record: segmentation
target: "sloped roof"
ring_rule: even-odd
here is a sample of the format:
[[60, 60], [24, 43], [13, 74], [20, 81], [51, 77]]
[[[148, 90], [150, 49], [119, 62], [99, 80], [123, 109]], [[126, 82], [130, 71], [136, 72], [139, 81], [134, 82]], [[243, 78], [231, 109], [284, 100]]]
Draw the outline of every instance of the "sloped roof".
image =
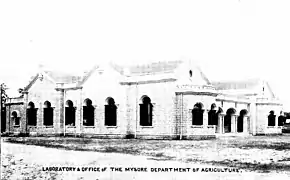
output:
[[[58, 83], [63, 83], [67, 84], [79, 82], [79, 81], [84, 77], [73, 74], [63, 72], [52, 70], [47, 71], [47, 70], [43, 72], [55, 82]], [[31, 86], [35, 83], [41, 73], [38, 73], [34, 76], [33, 76], [28, 84], [24, 89], [24, 91], [28, 91]]]
[[46, 74], [50, 77], [56, 82], [69, 84], [71, 83], [75, 83], [82, 79], [82, 77], [80, 76], [78, 76], [74, 74], [68, 73], [57, 71], [45, 71]]
[[172, 72], [184, 61], [180, 60], [176, 60], [174, 61], [164, 61], [151, 63], [143, 65], [127, 66], [121, 66], [114, 64], [112, 64], [112, 67], [121, 74], [124, 75], [126, 70], [127, 70], [130, 72], [130, 76], [136, 76], [152, 74], [152, 75], [155, 74], [163, 73]]
[[208, 85], [212, 85], [212, 84], [206, 76], [198, 66], [197, 69], [200, 73], [201, 77], [205, 80]]
[[[109, 66], [122, 75], [127, 75], [126, 72], [127, 71], [129, 72], [129, 76], [134, 76], [151, 75], [167, 73], [174, 72], [184, 61], [180, 60], [176, 60], [174, 61], [165, 61], [150, 63], [142, 65], [128, 66], [121, 66], [116, 64], [110, 63]], [[99, 66], [94, 66], [91, 70], [85, 73], [82, 76], [64, 72], [53, 70], [46, 70], [44, 71], [46, 75], [50, 77], [54, 82], [59, 83], [71, 84], [72, 83], [77, 83], [77, 86], [82, 86], [89, 78], [95, 71], [95, 70], [99, 68]], [[39, 75], [39, 72], [32, 80], [29, 84], [24, 90], [28, 90], [37, 79]], [[205, 79], [208, 84], [210, 84], [209, 80], [206, 77], [202, 71], [198, 68], [197, 68], [199, 71], [203, 79]]]
[[217, 90], [237, 90], [244, 89], [253, 90], [258, 86], [261, 81], [260, 79], [256, 78], [255, 79], [251, 79], [239, 81], [213, 81], [211, 82], [213, 86], [215, 86]]
[[268, 82], [262, 80], [258, 78], [252, 78], [254, 79], [250, 79], [238, 81], [228, 81], [212, 82], [212, 85], [215, 86], [217, 90], [236, 90], [237, 94], [239, 91], [240, 93], [242, 92], [249, 95], [252, 93], [259, 93], [259, 86], [261, 86], [261, 82], [263, 82], [263, 86], [268, 88], [270, 93], [272, 97], [276, 97], [275, 96]]
[[34, 77], [33, 76], [31, 80], [26, 87], [25, 86], [23, 90], [26, 91], [31, 87], [38, 78], [39, 76], [38, 72]]
[[81, 86], [81, 85], [85, 83], [83, 82], [86, 82], [89, 77], [95, 72], [95, 70], [99, 68], [99, 66], [94, 66], [89, 72], [85, 73], [85, 74], [78, 83], [77, 86]]

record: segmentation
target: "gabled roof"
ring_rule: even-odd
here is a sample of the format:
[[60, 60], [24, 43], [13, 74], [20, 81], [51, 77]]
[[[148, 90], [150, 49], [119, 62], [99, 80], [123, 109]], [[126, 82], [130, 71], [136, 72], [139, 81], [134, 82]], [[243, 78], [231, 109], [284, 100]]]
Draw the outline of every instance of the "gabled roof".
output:
[[[109, 67], [110, 67], [122, 75], [131, 76], [135, 76], [152, 75], [168, 73], [173, 73], [184, 61], [180, 60], [176, 60], [174, 61], [164, 61], [151, 63], [142, 65], [126, 66], [121, 66], [116, 64], [110, 63], [109, 62]], [[100, 66], [95, 65], [90, 71], [89, 71], [82, 76], [77, 75], [69, 73], [66, 73], [54, 70], [47, 70], [43, 71], [50, 79], [56, 83], [62, 83], [69, 84], [76, 83], [77, 87], [81, 87]], [[24, 90], [27, 91], [34, 83], [37, 79], [41, 73], [38, 73], [32, 80], [25, 88]], [[210, 84], [210, 82], [206, 77], [202, 71], [197, 67], [197, 69], [200, 73], [202, 77], [207, 83], [208, 84]]]
[[173, 61], [164, 61], [151, 63], [142, 65], [128, 66], [121, 66], [114, 64], [112, 64], [112, 67], [121, 74], [123, 75], [126, 73], [126, 69], [130, 74], [130, 76], [134, 76], [151, 75], [162, 73], [167, 73], [172, 72], [184, 61], [180, 60], [177, 60]]
[[212, 81], [212, 85], [216, 87], [218, 91], [219, 90], [231, 90], [236, 89], [234, 90], [241, 89], [252, 89], [256, 88], [259, 84], [261, 80], [259, 79], [247, 79], [249, 80], [235, 81]]
[[73, 75], [75, 74], [66, 73], [58, 71], [50, 70], [45, 70], [47, 71], [43, 71], [43, 73], [37, 73], [36, 75], [32, 77], [31, 81], [29, 83], [24, 89], [24, 91], [28, 91], [31, 87], [36, 81], [39, 78], [40, 74], [41, 74], [45, 73], [50, 79], [56, 83], [63, 83], [67, 84], [79, 82], [82, 78], [81, 76]]
[[75, 83], [81, 80], [82, 78], [83, 77], [74, 74], [62, 72], [53, 70], [54, 71], [44, 71], [49, 77], [53, 79], [53, 81], [57, 82], [58, 83], [63, 83], [68, 84]]
[[96, 66], [93, 67], [89, 72], [85, 73], [85, 74], [82, 78], [78, 83], [77, 86], [81, 86], [88, 80], [86, 79], [90, 79], [89, 78], [95, 71], [95, 70], [99, 68], [100, 67], [96, 65]]
[[33, 84], [35, 83], [39, 76], [38, 72], [35, 76], [33, 76], [31, 80], [26, 87], [24, 87], [23, 91], [24, 89], [24, 91], [28, 91]]
[[213, 85], [212, 84], [206, 76], [199, 67], [196, 67], [198, 71], [199, 71], [201, 76], [204, 81], [207, 81], [205, 82], [209, 85]]
[[[254, 79], [250, 79], [238, 81], [219, 81], [212, 82], [212, 85], [216, 87], [217, 90], [236, 90], [237, 93], [241, 92], [248, 93], [252, 92], [253, 93], [260, 93], [256, 90], [259, 90], [263, 86], [269, 89], [269, 91], [272, 97], [276, 97], [275, 96], [268, 82], [262, 80], [258, 78], [252, 78]], [[249, 93], [248, 95], [250, 95]]]

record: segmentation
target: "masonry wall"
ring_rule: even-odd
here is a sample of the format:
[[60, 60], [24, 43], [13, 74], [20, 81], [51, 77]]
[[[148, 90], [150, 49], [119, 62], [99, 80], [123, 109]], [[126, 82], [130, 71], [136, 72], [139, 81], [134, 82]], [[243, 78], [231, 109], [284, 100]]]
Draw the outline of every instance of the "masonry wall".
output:
[[[25, 129], [26, 127], [25, 120], [26, 116], [26, 112], [24, 111], [24, 107], [23, 103], [19, 103], [15, 104], [7, 104], [6, 107], [6, 132], [9, 133], [18, 134], [22, 133], [22, 129]], [[19, 125], [16, 125], [15, 123], [15, 119], [11, 117], [13, 111], [16, 111], [17, 113], [17, 118], [19, 118]]]
[[[30, 126], [28, 125], [27, 129], [31, 136], [32, 135], [37, 135], [46, 134], [55, 135], [61, 133], [60, 124], [60, 112], [61, 110], [59, 105], [60, 97], [61, 94], [57, 91], [56, 91], [54, 82], [50, 81], [48, 78], [44, 77], [42, 80], [38, 79], [36, 81], [29, 90], [25, 101], [26, 107], [29, 102], [33, 102], [35, 106], [36, 109], [37, 107], [37, 122], [36, 126]], [[44, 103], [45, 101], [49, 101], [54, 109], [53, 114], [53, 126], [47, 126], [43, 125], [43, 113]], [[27, 110], [24, 107], [25, 111]]]
[[[183, 96], [182, 104], [177, 107], [181, 110], [183, 110], [182, 113], [181, 118], [182, 116], [181, 123], [181, 132], [182, 136], [188, 139], [195, 138], [200, 136], [207, 137], [215, 137], [215, 133], [216, 127], [213, 125], [208, 125], [208, 112], [210, 108], [213, 103], [216, 103], [214, 95], [207, 95], [195, 93], [193, 94], [185, 94], [181, 95], [181, 94], [178, 96]], [[203, 125], [192, 125], [192, 110], [194, 106], [198, 102], [202, 103], [204, 107], [203, 106], [204, 111], [203, 116]]]
[[[131, 120], [130, 125], [130, 132], [137, 135], [137, 138], [176, 138], [176, 118], [175, 103], [176, 99], [175, 92], [175, 82], [170, 81], [168, 82], [152, 83], [133, 85], [129, 88], [128, 101], [127, 105], [129, 105], [128, 109], [130, 110], [129, 119]], [[148, 96], [151, 100], [153, 107], [153, 115], [152, 126], [140, 126], [140, 105], [144, 96]]]
[[[88, 136], [117, 137], [125, 137], [127, 133], [128, 129], [127, 124], [128, 123], [126, 118], [127, 114], [126, 99], [126, 87], [120, 84], [120, 76], [113, 71], [109, 70], [99, 72], [98, 70], [93, 74], [91, 76], [85, 84], [84, 84], [82, 89], [72, 90], [67, 90], [65, 94], [65, 101], [69, 100], [73, 101], [74, 105], [76, 109], [76, 126], [72, 127], [66, 126], [66, 134], [84, 135]], [[105, 106], [109, 97], [114, 99], [115, 103], [117, 107], [117, 126], [105, 126]], [[87, 98], [91, 100], [94, 107], [94, 126], [83, 126], [83, 107], [85, 104], [84, 102]]]
[[[257, 103], [256, 106], [257, 111], [256, 112], [256, 118], [257, 116], [256, 125], [256, 130], [257, 134], [281, 134], [282, 132], [282, 131], [281, 127], [278, 127], [278, 119], [282, 107], [279, 105], [268, 103]], [[276, 117], [275, 126], [268, 126], [268, 117], [269, 113], [272, 109], [275, 113]]]

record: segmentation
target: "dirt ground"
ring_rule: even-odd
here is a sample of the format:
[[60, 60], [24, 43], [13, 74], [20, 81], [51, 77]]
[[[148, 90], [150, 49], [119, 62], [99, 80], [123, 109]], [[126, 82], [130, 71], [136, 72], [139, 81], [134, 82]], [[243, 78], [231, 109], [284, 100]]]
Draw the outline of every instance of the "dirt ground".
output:
[[[260, 136], [246, 138], [240, 137], [232, 138], [230, 137], [213, 140], [187, 141], [176, 141], [138, 140], [132, 139], [128, 140], [68, 138], [53, 137], [51, 138], [40, 137], [36, 138], [31, 137], [27, 138], [17, 137], [1, 139], [1, 158], [2, 170], [1, 179], [107, 179], [201, 179], [271, 179], [275, 178], [284, 179], [289, 179], [290, 175], [290, 136]], [[108, 168], [103, 171], [66, 171], [44, 171], [46, 167], [93, 167]], [[150, 168], [185, 168], [189, 168], [189, 172], [162, 172], [161, 169], [152, 172]], [[134, 167], [147, 168], [147, 172], [124, 171], [124, 167]], [[207, 168], [216, 168], [227, 172], [206, 172]], [[121, 167], [122, 172], [112, 171], [110, 167], [118, 168]], [[233, 172], [236, 168], [240, 172]]]

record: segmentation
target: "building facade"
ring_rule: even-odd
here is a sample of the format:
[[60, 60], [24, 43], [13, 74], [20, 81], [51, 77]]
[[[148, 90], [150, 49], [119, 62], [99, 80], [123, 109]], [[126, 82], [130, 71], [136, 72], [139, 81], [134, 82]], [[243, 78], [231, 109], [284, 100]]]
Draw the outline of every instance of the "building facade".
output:
[[25, 88], [20, 97], [9, 99], [6, 103], [6, 134], [26, 134], [40, 136], [44, 135], [51, 136], [66, 135], [111, 138], [136, 138], [159, 139], [184, 139], [207, 138], [225, 135], [247, 135], [270, 134], [281, 134], [282, 130], [278, 120], [283, 106], [276, 98], [267, 82], [257, 79], [248, 80], [243, 82], [210, 82], [201, 70], [190, 61], [168, 61], [139, 66], [124, 67], [110, 63], [96, 66], [82, 76], [77, 76], [41, 69]]

